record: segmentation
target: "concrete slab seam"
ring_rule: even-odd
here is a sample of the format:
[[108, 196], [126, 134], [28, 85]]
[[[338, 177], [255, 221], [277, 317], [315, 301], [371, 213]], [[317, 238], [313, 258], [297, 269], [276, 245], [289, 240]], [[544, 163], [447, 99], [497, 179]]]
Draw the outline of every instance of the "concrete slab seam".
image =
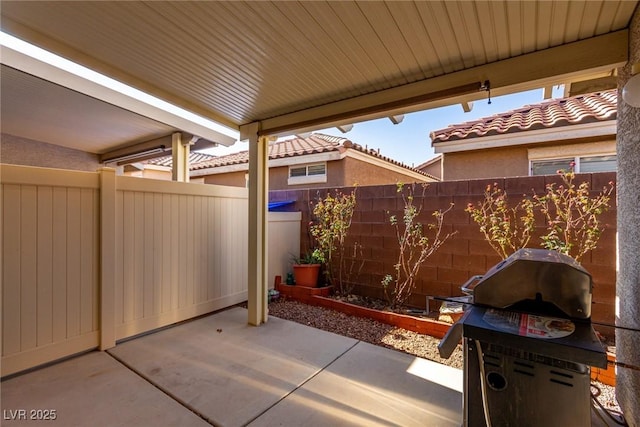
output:
[[168, 392], [168, 391], [157, 385], [143, 375], [134, 368], [112, 353], [108, 350], [103, 353], [105, 353], [146, 382], [151, 385], [162, 393], [182, 406], [203, 420], [210, 425], [214, 427], [218, 427], [202, 414], [200, 413], [176, 396]]
[[350, 347], [336, 357], [330, 362], [320, 369], [315, 373], [282, 397], [273, 404], [263, 411], [247, 422], [244, 426], [248, 426], [249, 425], [266, 413], [295, 392], [328, 368], [350, 351], [357, 345], [362, 341], [358, 340]]

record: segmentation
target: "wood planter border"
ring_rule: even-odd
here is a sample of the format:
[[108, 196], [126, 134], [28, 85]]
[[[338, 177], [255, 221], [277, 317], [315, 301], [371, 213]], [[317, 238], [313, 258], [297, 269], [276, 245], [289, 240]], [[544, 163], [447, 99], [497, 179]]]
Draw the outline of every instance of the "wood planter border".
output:
[[412, 316], [372, 309], [334, 299], [319, 295], [315, 295], [310, 300], [311, 304], [333, 309], [347, 314], [371, 319], [376, 321], [408, 330], [418, 333], [432, 336], [436, 338], [443, 338], [451, 326], [451, 324], [430, 319], [417, 318]]
[[615, 367], [616, 355], [607, 351], [607, 359], [608, 363], [606, 369], [593, 367], [591, 369], [591, 379], [596, 380], [602, 383], [612, 386], [616, 386], [616, 374]]
[[391, 312], [372, 309], [330, 298], [328, 298], [332, 290], [332, 287], [317, 288], [311, 288], [287, 285], [281, 282], [281, 277], [276, 275], [275, 287], [280, 293], [280, 295], [289, 298], [311, 305], [319, 306], [331, 309], [351, 315], [368, 318], [383, 323], [419, 333], [432, 336], [436, 338], [443, 338], [446, 333], [450, 328], [451, 324], [430, 319], [417, 318], [412, 316]]
[[311, 297], [318, 295], [322, 295], [327, 296], [331, 294], [332, 287], [313, 288], [309, 287], [290, 285], [285, 284], [281, 282], [281, 277], [276, 275], [275, 288], [280, 292], [280, 296], [296, 300], [308, 304], [312, 304], [310, 301]]

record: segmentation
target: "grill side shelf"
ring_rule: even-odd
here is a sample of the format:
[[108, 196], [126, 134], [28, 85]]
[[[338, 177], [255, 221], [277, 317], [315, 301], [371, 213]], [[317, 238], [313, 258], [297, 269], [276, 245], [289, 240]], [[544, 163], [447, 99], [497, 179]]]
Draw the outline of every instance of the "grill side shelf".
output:
[[549, 358], [572, 363], [581, 363], [603, 368], [607, 366], [606, 353], [589, 322], [575, 322], [575, 331], [568, 336], [562, 338], [540, 339], [516, 334], [503, 331], [485, 322], [483, 318], [487, 310], [482, 307], [474, 306], [469, 309], [468, 313], [459, 321], [462, 325], [464, 337], [478, 340], [482, 342], [499, 344], [501, 346], [534, 355], [540, 356], [542, 361]]

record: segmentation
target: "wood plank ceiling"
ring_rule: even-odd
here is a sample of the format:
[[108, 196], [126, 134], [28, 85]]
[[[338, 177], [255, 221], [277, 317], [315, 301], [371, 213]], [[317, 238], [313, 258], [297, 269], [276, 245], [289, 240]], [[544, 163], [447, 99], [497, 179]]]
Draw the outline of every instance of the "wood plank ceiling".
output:
[[[432, 81], [455, 86], [456, 80], [437, 80], [467, 70], [479, 70], [467, 82], [495, 79], [484, 66], [584, 40], [588, 40], [626, 29], [638, 2], [634, 1], [523, 1], [335, 2], [244, 2], [119, 2], [3, 1], [1, 13], [3, 30], [187, 109], [235, 128], [243, 124], [307, 112], [314, 114], [325, 106], [357, 99], [395, 89]], [[601, 72], [625, 62], [626, 58], [610, 59], [602, 42], [601, 52], [584, 52], [582, 57], [593, 56], [576, 65], [558, 64], [558, 76], [554, 81], [553, 63], [540, 63], [521, 77], [502, 82], [496, 77], [496, 94], [521, 90], [544, 81], [558, 83], [569, 74]], [[607, 58], [607, 64], [597, 63], [598, 56]], [[520, 74], [525, 70], [509, 69], [510, 74]], [[616, 44], [627, 39], [618, 36]]]

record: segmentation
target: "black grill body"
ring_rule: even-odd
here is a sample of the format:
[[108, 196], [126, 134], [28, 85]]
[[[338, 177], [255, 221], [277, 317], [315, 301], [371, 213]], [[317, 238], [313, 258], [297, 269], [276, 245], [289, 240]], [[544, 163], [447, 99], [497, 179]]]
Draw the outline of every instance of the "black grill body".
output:
[[590, 323], [591, 276], [571, 258], [549, 251], [534, 249], [522, 249], [489, 270], [485, 276], [476, 278], [474, 287], [465, 284], [462, 288], [471, 297], [464, 315], [450, 330], [440, 344], [441, 357], [447, 357], [462, 338], [464, 355], [464, 383], [463, 418], [465, 427], [486, 426], [488, 418], [492, 426], [543, 426], [548, 427], [589, 426], [591, 422], [590, 405], [590, 366], [607, 367], [606, 353]]
[[[492, 426], [590, 426], [590, 365], [606, 366], [606, 357], [598, 340], [589, 323], [576, 324], [576, 330], [565, 338], [545, 339], [522, 336], [503, 331], [484, 321], [488, 308], [472, 307], [461, 320], [463, 332], [464, 370], [464, 426], [486, 426], [484, 408], [486, 404]], [[486, 396], [486, 403], [482, 401], [484, 388]], [[519, 316], [525, 315], [520, 313], [509, 313]]]

